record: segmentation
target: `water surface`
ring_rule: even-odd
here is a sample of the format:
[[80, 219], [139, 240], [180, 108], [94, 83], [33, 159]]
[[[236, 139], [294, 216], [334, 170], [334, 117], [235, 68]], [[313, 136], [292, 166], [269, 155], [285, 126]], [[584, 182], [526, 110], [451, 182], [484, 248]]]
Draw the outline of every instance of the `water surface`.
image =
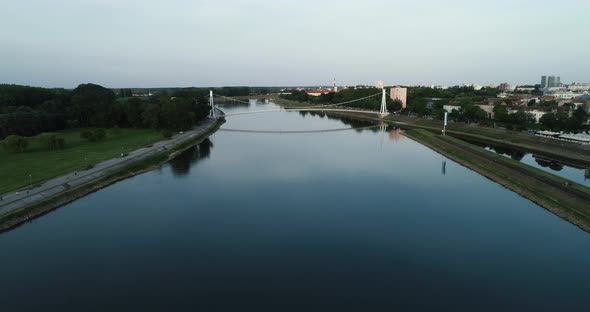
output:
[[[8, 233], [0, 235], [0, 297], [3, 311], [123, 311], [178, 310], [231, 311], [254, 310], [319, 310], [389, 311], [393, 309], [474, 311], [479, 310], [585, 310], [590, 286], [590, 235], [518, 195], [400, 135], [399, 130], [388, 128], [384, 133], [377, 129], [308, 133], [258, 133], [221, 131], [158, 169], [112, 185]], [[336, 120], [317, 114], [285, 112], [229, 117], [224, 129], [261, 130], [322, 130], [367, 126], [363, 123]], [[224, 106], [226, 112], [267, 108], [274, 105]]]

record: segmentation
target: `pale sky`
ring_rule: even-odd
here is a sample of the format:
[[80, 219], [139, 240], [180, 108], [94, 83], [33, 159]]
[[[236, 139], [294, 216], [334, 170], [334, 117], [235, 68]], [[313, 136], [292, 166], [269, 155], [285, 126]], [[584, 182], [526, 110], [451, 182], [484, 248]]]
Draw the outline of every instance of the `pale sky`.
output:
[[80, 83], [93, 82], [109, 87], [215, 86], [236, 85], [263, 86], [329, 85], [335, 77], [339, 84], [373, 84], [377, 79], [389, 84], [442, 84], [449, 85], [465, 83], [540, 83], [540, 75], [560, 75], [563, 82], [590, 82], [590, 1], [583, 0], [502, 0], [486, 1], [464, 0], [360, 0], [356, 1], [268, 0], [241, 1], [177, 0], [160, 1], [140, 0], [0, 0], [0, 82], [50, 87], [74, 87]]

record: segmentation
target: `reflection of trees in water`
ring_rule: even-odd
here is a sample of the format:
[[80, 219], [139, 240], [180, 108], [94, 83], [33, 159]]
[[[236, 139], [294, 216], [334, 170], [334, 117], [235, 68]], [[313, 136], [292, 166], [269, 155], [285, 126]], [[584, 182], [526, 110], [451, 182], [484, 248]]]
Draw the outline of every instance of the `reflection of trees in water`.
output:
[[563, 169], [563, 165], [557, 162], [540, 158], [538, 157], [534, 157], [536, 162], [541, 166], [547, 168], [547, 167], [555, 171], [560, 171]]
[[[336, 120], [340, 121], [344, 124], [352, 127], [353, 128], [360, 128], [374, 126], [377, 124], [374, 122], [362, 120], [345, 116], [335, 116], [327, 114], [323, 112], [317, 111], [300, 111], [299, 114], [304, 117], [309, 114], [311, 116], [317, 116], [322, 118], [326, 118], [330, 120]], [[375, 132], [379, 132], [380, 130], [377, 126], [376, 128], [366, 129], [356, 129], [357, 132], [370, 131]], [[388, 131], [395, 128], [388, 125], [387, 129]]]
[[527, 153], [514, 149], [508, 147], [504, 147], [496, 146], [478, 142], [476, 141], [464, 140], [467, 142], [474, 145], [484, 148], [488, 148], [493, 151], [499, 154], [506, 155], [517, 161], [521, 161], [527, 154]]
[[496, 153], [503, 154], [510, 156], [513, 160], [521, 161], [523, 158], [527, 154], [521, 151], [509, 148], [501, 147], [491, 147]]
[[188, 174], [192, 165], [198, 162], [199, 160], [208, 158], [210, 157], [211, 149], [213, 146], [212, 142], [207, 138], [202, 142], [196, 145], [194, 145], [174, 158], [170, 162], [172, 170], [175, 175], [180, 176]]

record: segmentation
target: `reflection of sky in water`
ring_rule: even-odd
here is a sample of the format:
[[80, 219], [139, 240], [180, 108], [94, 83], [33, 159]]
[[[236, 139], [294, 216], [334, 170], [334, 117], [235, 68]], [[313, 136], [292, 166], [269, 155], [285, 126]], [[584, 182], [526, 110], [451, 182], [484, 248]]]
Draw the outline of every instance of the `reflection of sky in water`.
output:
[[[350, 131], [307, 134], [259, 134], [217, 131], [208, 142], [158, 169], [109, 186], [11, 232], [0, 235], [2, 258], [0, 291], [3, 311], [19, 311], [16, 304], [28, 307], [67, 302], [59, 311], [84, 311], [89, 302], [99, 311], [132, 304], [136, 310], [180, 310], [174, 304], [190, 304], [189, 310], [254, 310], [268, 302], [274, 312], [296, 301], [305, 311], [310, 307], [331, 310], [393, 310], [402, 306], [411, 311], [417, 301], [426, 311], [452, 306], [454, 311], [478, 311], [481, 304], [490, 304], [491, 310], [562, 310], [565, 302], [570, 309], [583, 310], [587, 305], [590, 253], [590, 235], [518, 195], [411, 140], [398, 138], [399, 132]], [[348, 123], [317, 116], [283, 112], [229, 117], [224, 127], [257, 130], [282, 128], [292, 130], [345, 128]]]
[[[537, 159], [531, 154], [525, 153], [520, 161], [526, 164], [553, 174], [570, 180], [584, 185], [590, 186], [590, 178], [587, 178], [585, 170], [568, 166], [554, 161], [544, 161], [541, 159]], [[486, 149], [497, 153], [503, 156], [511, 158], [510, 155], [503, 153], [499, 153], [492, 148], [486, 147]]]

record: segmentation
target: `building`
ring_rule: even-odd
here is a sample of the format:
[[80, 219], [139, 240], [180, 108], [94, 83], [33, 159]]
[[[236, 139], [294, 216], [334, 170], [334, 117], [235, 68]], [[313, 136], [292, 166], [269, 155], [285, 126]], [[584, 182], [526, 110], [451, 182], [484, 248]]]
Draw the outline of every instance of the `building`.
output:
[[540, 84], [541, 89], [554, 88], [559, 87], [561, 84], [560, 77], [558, 76], [542, 76], [541, 79], [541, 86]]
[[503, 91], [514, 91], [516, 87], [511, 85], [507, 83], [501, 83], [498, 88]]
[[305, 91], [308, 95], [313, 96], [319, 96], [323, 94], [332, 93], [335, 91], [331, 89], [327, 89], [319, 88], [321, 89], [307, 90]]
[[479, 90], [483, 89], [483, 86], [473, 83], [469, 83], [471, 84], [464, 84], [461, 86], [466, 87], [471, 87], [475, 90]]
[[376, 81], [375, 86], [375, 87], [379, 89], [383, 89], [384, 87], [384, 82], [380, 80], [378, 81]]
[[586, 83], [572, 83], [574, 84], [569, 85], [567, 89], [570, 91], [576, 92], [585, 91], [590, 91], [590, 84]]
[[549, 76], [548, 79], [548, 87], [550, 88], [554, 88], [559, 87], [561, 83], [560, 81], [560, 77], [553, 76]]
[[540, 88], [543, 89], [544, 89], [548, 87], [547, 80], [547, 76], [543, 76], [541, 77], [541, 81]]
[[398, 87], [394, 87], [390, 89], [390, 95], [392, 100], [400, 100], [402, 104], [402, 109], [405, 109], [407, 105], [407, 88]]
[[458, 111], [462, 109], [462, 106], [456, 105], [444, 105], [443, 108], [446, 112], [450, 113], [454, 110]]
[[336, 79], [334, 77], [333, 84], [333, 90], [334, 92], [338, 92], [338, 88], [336, 83]]
[[545, 92], [544, 95], [549, 96], [551, 96], [557, 99], [575, 99], [578, 94], [571, 91], [557, 90], [551, 90], [553, 91]]

